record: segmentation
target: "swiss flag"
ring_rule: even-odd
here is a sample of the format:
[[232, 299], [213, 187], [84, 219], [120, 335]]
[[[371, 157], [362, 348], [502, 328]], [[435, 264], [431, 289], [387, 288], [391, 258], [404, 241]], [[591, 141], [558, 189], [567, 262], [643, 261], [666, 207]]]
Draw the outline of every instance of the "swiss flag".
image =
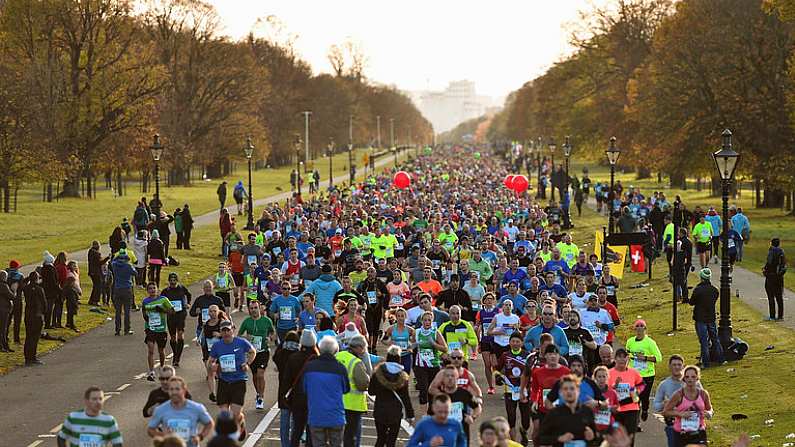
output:
[[646, 267], [645, 264], [645, 258], [642, 245], [630, 245], [631, 270], [634, 272], [645, 272]]

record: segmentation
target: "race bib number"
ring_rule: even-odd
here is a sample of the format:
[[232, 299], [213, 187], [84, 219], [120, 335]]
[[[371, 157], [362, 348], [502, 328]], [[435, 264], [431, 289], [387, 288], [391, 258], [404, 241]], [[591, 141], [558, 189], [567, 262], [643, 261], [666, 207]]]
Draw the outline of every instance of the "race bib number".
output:
[[472, 303], [472, 307], [473, 311], [477, 311], [481, 309], [481, 305], [479, 302], [473, 301]]
[[520, 387], [518, 386], [509, 385], [509, 387], [511, 395], [511, 400], [514, 401], [519, 401], [521, 396], [520, 391]]
[[162, 321], [161, 316], [159, 312], [154, 311], [148, 313], [149, 328], [150, 330], [154, 330], [159, 329], [160, 325], [161, 327]]
[[734, 239], [730, 239], [732, 238], [728, 239], [728, 248], [733, 248], [735, 247], [735, 243]]
[[645, 360], [640, 360], [636, 358], [633, 358], [633, 366], [636, 370], [640, 371], [644, 371], [646, 370], [648, 366], [648, 362]]
[[577, 342], [570, 342], [569, 345], [569, 355], [582, 355], [583, 351], [583, 347], [581, 343]]
[[183, 310], [182, 301], [183, 300], [173, 300], [175, 301], [170, 301], [175, 312], [180, 312]]
[[219, 341], [219, 338], [208, 338], [207, 340], [206, 338], [208, 352], [209, 351], [210, 351], [215, 343]]
[[401, 306], [403, 303], [403, 297], [399, 295], [392, 295], [390, 301], [390, 305], [393, 306]]
[[420, 351], [420, 357], [422, 361], [426, 363], [430, 363], [434, 361], [435, 359], [435, 355], [433, 350], [429, 349], [423, 349], [421, 350]]
[[219, 361], [221, 372], [231, 373], [236, 371], [236, 358], [234, 354], [227, 354], [220, 356]]
[[203, 308], [205, 309], [201, 309], [201, 317], [202, 323], [203, 323], [207, 322], [210, 318], [209, 313], [209, 308]]
[[260, 281], [259, 288], [260, 291], [264, 293], [265, 292], [267, 292], [267, 282], [265, 281]]
[[368, 299], [368, 303], [372, 305], [377, 304], [377, 296], [376, 291], [368, 291], [367, 293]]
[[517, 367], [513, 367], [511, 370], [511, 377], [517, 378], [521, 376], [522, 372], [521, 368]]
[[292, 286], [296, 286], [299, 284], [300, 280], [300, 278], [298, 274], [292, 274], [290, 278], [290, 283]]
[[448, 345], [449, 351], [458, 350], [460, 350], [462, 345], [461, 344], [460, 342], [449, 342]]
[[97, 434], [80, 433], [78, 440], [78, 447], [104, 447], [104, 444], [102, 436]]
[[342, 250], [335, 250], [334, 252], [334, 256], [337, 257], [341, 256]]
[[547, 400], [547, 397], [551, 389], [543, 389], [542, 393], [543, 399], [543, 400]]
[[252, 344], [258, 352], [262, 352], [263, 351], [262, 347], [263, 337], [261, 336], [253, 336], [252, 339]]
[[439, 260], [432, 260], [432, 265], [434, 269], [438, 269], [440, 267], [441, 261]]
[[403, 350], [406, 351], [404, 350], [408, 349], [408, 341], [404, 340], [397, 340], [399, 341], [395, 341], [395, 344]]
[[582, 440], [571, 440], [573, 441], [568, 441], [563, 444], [564, 447], [585, 447], [587, 446], [586, 441]]
[[286, 320], [292, 320], [293, 318], [293, 310], [292, 306], [280, 306], [279, 311], [279, 319]]
[[188, 419], [171, 419], [167, 421], [167, 426], [172, 432], [185, 441], [189, 441], [192, 435], [191, 425], [191, 421]]
[[247, 258], [247, 265], [256, 264], [257, 264], [257, 256], [255, 255], [248, 255]]
[[222, 277], [217, 277], [217, 279], [216, 284], [218, 288], [222, 288], [222, 289], [227, 287], [227, 280], [226, 276]]
[[607, 295], [609, 296], [613, 296], [615, 295], [615, 291], [616, 289], [614, 285], [607, 285], [606, 287]]
[[453, 402], [450, 409], [449, 418], [461, 422], [463, 419], [464, 402]]
[[595, 424], [600, 425], [606, 426], [610, 424], [611, 418], [611, 413], [610, 409], [600, 409], [595, 415]]
[[699, 431], [700, 427], [700, 416], [698, 412], [691, 412], [693, 413], [690, 417], [681, 419], [681, 430], [684, 432], [694, 432]]
[[618, 399], [621, 401], [626, 399], [630, 397], [631, 388], [629, 383], [620, 383], [616, 386], [616, 390], [618, 397]]

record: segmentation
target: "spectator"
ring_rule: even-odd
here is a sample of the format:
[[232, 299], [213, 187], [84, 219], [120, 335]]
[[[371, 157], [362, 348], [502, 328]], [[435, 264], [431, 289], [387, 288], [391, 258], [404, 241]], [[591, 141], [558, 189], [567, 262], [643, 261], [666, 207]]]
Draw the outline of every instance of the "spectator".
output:
[[313, 446], [322, 446], [341, 447], [344, 427], [346, 422], [343, 395], [351, 391], [348, 375], [345, 367], [340, 364], [335, 357], [339, 348], [336, 339], [331, 337], [323, 337], [319, 344], [319, 357], [309, 362], [304, 370], [302, 381], [303, 390], [307, 396], [307, 402], [309, 411], [308, 422]]
[[703, 268], [699, 274], [701, 281], [693, 290], [689, 302], [693, 307], [693, 319], [695, 322], [695, 328], [699, 339], [701, 354], [701, 365], [703, 369], [709, 367], [713, 351], [719, 364], [723, 362], [723, 354], [722, 347], [718, 339], [716, 324], [716, 312], [715, 305], [719, 296], [719, 292], [717, 288], [711, 284], [711, 272], [709, 268]]

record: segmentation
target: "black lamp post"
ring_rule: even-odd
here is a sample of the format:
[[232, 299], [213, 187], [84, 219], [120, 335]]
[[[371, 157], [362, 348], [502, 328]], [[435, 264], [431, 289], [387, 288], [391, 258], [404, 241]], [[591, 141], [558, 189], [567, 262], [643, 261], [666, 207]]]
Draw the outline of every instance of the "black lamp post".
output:
[[611, 137], [608, 148], [606, 152], [607, 157], [610, 164], [610, 170], [611, 174], [610, 181], [610, 191], [608, 195], [609, 203], [608, 211], [609, 213], [608, 228], [611, 235], [614, 231], [614, 203], [615, 199], [614, 194], [614, 182], [615, 166], [620, 156], [620, 151], [616, 146], [616, 137]]
[[329, 161], [329, 188], [333, 187], [333, 160], [334, 146], [334, 142], [333, 138], [329, 138], [329, 143], [327, 149], [327, 154]]
[[356, 169], [353, 163], [353, 159], [352, 152], [353, 144], [349, 142], [348, 147], [349, 170], [349, 185], [353, 185], [355, 178]]
[[734, 175], [740, 155], [732, 149], [732, 133], [729, 129], [725, 129], [722, 134], [722, 148], [712, 154], [721, 179], [722, 193], [722, 232], [721, 239], [722, 245], [721, 256], [720, 299], [720, 314], [718, 332], [719, 339], [725, 350], [732, 342], [731, 303], [731, 293], [730, 288], [731, 280], [728, 253], [728, 234], [729, 228], [728, 203], [729, 187]]
[[296, 189], [297, 193], [296, 197], [300, 199], [301, 193], [301, 145], [302, 141], [299, 135], [296, 135], [295, 147], [296, 159], [296, 171], [297, 175], [296, 180]]
[[563, 148], [565, 159], [565, 172], [566, 176], [565, 181], [565, 188], [564, 192], [568, 194], [569, 190], [569, 161], [572, 148], [570, 141], [570, 137], [566, 135]]
[[155, 172], [154, 170], [155, 178], [155, 197], [153, 210], [156, 220], [160, 221], [160, 211], [162, 205], [159, 192], [160, 192], [159, 183], [159, 163], [164, 149], [161, 143], [159, 134], [155, 134], [153, 138], [153, 143], [150, 149], [154, 162]]
[[244, 153], [247, 160], [248, 166], [248, 220], [245, 229], [249, 231], [255, 229], [253, 217], [253, 201], [252, 194], [253, 196], [252, 181], [252, 158], [255, 148], [252, 142], [251, 137], [247, 137], [245, 146], [244, 147]]
[[543, 193], [541, 192], [546, 190], [542, 186], [542, 138], [538, 136], [537, 143], [534, 149], [536, 154], [537, 170], [538, 188], [538, 192], [537, 197], [541, 199], [545, 199], [545, 192]]
[[[551, 164], [550, 179], [553, 179], [555, 175], [554, 154], [557, 147], [553, 137], [551, 138], [548, 144], [549, 149], [551, 154]], [[550, 182], [551, 186], [551, 200], [554, 201], [555, 199], [555, 187], [554, 182]]]

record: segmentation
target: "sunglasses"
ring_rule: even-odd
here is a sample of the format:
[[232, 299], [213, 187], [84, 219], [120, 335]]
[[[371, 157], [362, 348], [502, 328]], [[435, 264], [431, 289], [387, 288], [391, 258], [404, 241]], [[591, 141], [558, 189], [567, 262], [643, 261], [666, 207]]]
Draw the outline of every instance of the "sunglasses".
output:
[[544, 312], [546, 313], [542, 313], [543, 316], [554, 316], [554, 313], [548, 313]]
[[463, 360], [463, 357], [461, 356], [450, 356], [450, 359], [453, 360]]

